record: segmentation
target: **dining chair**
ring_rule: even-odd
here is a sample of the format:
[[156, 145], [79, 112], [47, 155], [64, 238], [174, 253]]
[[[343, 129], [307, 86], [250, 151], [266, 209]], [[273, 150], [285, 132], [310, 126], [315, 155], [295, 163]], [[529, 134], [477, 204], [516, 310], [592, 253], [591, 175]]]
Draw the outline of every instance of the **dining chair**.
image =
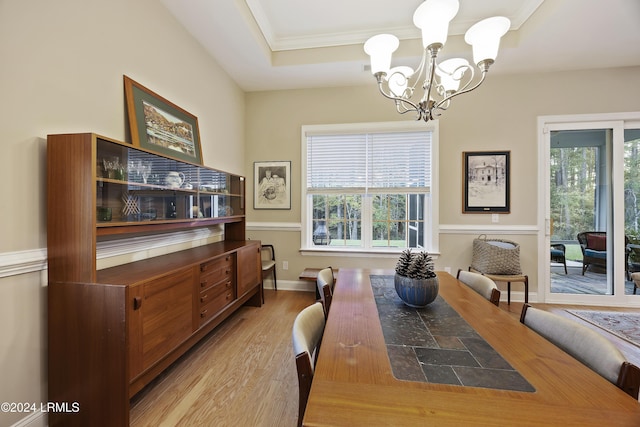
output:
[[618, 348], [600, 334], [579, 323], [554, 313], [532, 307], [528, 304], [524, 304], [520, 319], [521, 322], [578, 360], [637, 400], [640, 387], [640, 368], [628, 362]]
[[261, 246], [262, 279], [264, 280], [264, 278], [269, 276], [271, 273], [273, 277], [274, 288], [277, 292], [276, 271], [276, 266], [275, 253], [274, 246], [270, 244], [265, 244]]
[[295, 358], [298, 378], [299, 390], [299, 405], [298, 426], [301, 426], [309, 395], [313, 378], [316, 362], [325, 325], [325, 316], [323, 306], [319, 301], [305, 308], [297, 316], [293, 325], [292, 337], [293, 351]]
[[320, 300], [323, 306], [326, 318], [328, 315], [332, 300], [332, 296], [335, 283], [333, 270], [330, 266], [319, 271], [317, 277], [316, 281], [318, 292], [320, 296]]
[[488, 277], [478, 273], [459, 269], [456, 278], [459, 280], [489, 301], [497, 306], [499, 306], [500, 297], [501, 293], [494, 281]]

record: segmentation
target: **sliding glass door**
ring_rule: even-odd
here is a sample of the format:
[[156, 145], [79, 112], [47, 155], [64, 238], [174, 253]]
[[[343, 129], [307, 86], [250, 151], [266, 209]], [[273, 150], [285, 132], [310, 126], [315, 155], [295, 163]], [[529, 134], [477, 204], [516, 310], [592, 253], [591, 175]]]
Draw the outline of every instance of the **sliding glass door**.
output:
[[577, 117], [578, 121], [554, 118], [541, 118], [541, 159], [545, 160], [541, 167], [544, 179], [542, 195], [544, 202], [539, 214], [545, 226], [540, 238], [541, 267], [539, 272], [543, 285], [538, 288], [544, 291], [544, 301], [551, 302], [602, 305], [624, 305], [640, 303], [640, 290], [633, 294], [634, 287], [629, 275], [635, 270], [640, 271], [640, 140], [639, 127], [630, 119], [599, 121], [598, 117]]
[[625, 288], [625, 294], [630, 295], [640, 295], [640, 288], [637, 288], [631, 279], [633, 273], [638, 272], [640, 277], [640, 126], [633, 126], [624, 130], [624, 197], [625, 235], [627, 239], [627, 284]]
[[606, 249], [612, 240], [608, 234], [611, 205], [611, 196], [610, 164], [612, 145], [612, 129], [588, 129], [584, 130], [551, 130], [550, 141], [550, 215], [552, 227], [550, 239], [551, 263], [551, 293], [608, 295], [614, 291], [611, 286], [611, 262], [607, 262], [613, 252]]

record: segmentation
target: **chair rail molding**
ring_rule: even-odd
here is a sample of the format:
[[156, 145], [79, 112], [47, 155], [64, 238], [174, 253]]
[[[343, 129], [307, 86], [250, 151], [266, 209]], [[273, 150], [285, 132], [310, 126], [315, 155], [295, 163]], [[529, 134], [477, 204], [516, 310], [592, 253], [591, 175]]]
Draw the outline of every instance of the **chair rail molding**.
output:
[[7, 277], [41, 271], [46, 269], [47, 265], [47, 251], [43, 248], [29, 250], [3, 253], [0, 253], [0, 277]]
[[277, 231], [300, 232], [302, 228], [301, 223], [287, 222], [247, 222], [246, 227], [247, 231]]
[[[179, 245], [198, 246], [219, 238], [224, 233], [220, 230], [205, 228], [153, 236], [137, 237], [112, 241], [98, 242], [97, 247], [97, 259], [101, 260], [146, 251], [161, 251], [166, 248], [166, 252], [172, 252], [171, 248]], [[30, 250], [0, 253], [0, 278], [43, 271], [47, 269], [47, 248], [39, 248]]]
[[450, 224], [440, 224], [439, 229], [440, 234], [490, 234], [494, 235], [498, 234], [511, 235], [536, 235], [539, 231], [538, 226], [534, 225], [480, 225], [476, 224], [472, 225]]

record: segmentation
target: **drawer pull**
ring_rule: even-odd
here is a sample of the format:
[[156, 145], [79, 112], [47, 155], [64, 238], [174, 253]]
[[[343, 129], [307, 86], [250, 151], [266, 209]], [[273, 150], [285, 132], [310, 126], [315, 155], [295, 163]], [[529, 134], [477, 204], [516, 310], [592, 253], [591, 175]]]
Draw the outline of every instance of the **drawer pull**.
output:
[[226, 296], [227, 301], [228, 300], [232, 299], [232, 293], [228, 293]]
[[207, 281], [203, 281], [205, 282], [201, 282], [201, 287], [204, 288], [207, 286]]
[[200, 317], [203, 318], [205, 318], [207, 313], [207, 310], [206, 309], [204, 310], [200, 313]]
[[208, 294], [204, 294], [206, 295], [201, 296], [200, 301], [204, 303], [208, 298]]
[[229, 289], [232, 287], [232, 283], [231, 282], [227, 282], [226, 284], [226, 288]]
[[134, 310], [137, 310], [141, 308], [142, 304], [142, 298], [140, 297], [134, 297], [133, 302], [133, 306]]

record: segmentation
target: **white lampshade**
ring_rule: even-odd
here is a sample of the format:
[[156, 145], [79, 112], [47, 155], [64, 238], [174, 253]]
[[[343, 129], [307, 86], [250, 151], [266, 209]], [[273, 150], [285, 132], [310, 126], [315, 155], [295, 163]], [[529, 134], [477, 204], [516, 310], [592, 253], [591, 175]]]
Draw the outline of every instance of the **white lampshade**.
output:
[[373, 75], [379, 72], [388, 73], [390, 68], [392, 53], [399, 47], [399, 41], [397, 37], [389, 34], [380, 34], [370, 38], [365, 42], [364, 47], [365, 52], [370, 55], [371, 61], [371, 71]]
[[408, 79], [413, 75], [414, 71], [412, 68], [405, 66], [398, 66], [400, 67], [395, 67], [389, 70], [388, 78], [388, 82], [389, 88], [393, 95], [400, 97], [404, 94], [408, 84]]
[[465, 40], [468, 44], [472, 45], [474, 61], [477, 64], [486, 60], [495, 60], [499, 49], [500, 39], [508, 30], [510, 26], [510, 20], [505, 17], [493, 17], [481, 21], [472, 26], [465, 34]]
[[440, 43], [443, 45], [446, 43], [449, 25], [450, 21], [454, 18], [457, 13], [459, 8], [459, 4], [458, 0], [425, 0], [416, 10], [413, 17], [414, 25], [422, 30], [423, 47], [425, 48], [434, 43]]
[[439, 64], [435, 71], [440, 78], [440, 84], [444, 87], [445, 91], [457, 91], [459, 88], [461, 80], [466, 70], [468, 69], [469, 65], [468, 61], [462, 58], [452, 58]]

